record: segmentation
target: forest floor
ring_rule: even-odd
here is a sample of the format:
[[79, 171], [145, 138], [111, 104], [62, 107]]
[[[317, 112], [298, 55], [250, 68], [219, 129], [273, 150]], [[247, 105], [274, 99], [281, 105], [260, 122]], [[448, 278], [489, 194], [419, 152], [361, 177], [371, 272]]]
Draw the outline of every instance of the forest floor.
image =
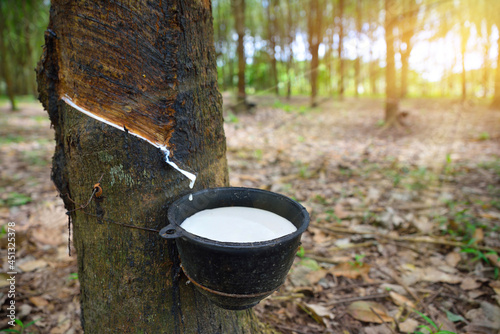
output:
[[[500, 329], [500, 145], [500, 111], [491, 111], [479, 104], [464, 105], [443, 99], [409, 99], [400, 104], [410, 115], [404, 119], [406, 126], [386, 130], [380, 121], [383, 117], [383, 101], [379, 99], [347, 99], [343, 101], [325, 100], [316, 108], [307, 108], [308, 99], [298, 97], [287, 101], [265, 96], [251, 98], [258, 104], [251, 115], [226, 113], [226, 131], [231, 185], [261, 188], [285, 194], [301, 202], [311, 214], [311, 225], [302, 238], [302, 245], [285, 285], [255, 308], [258, 317], [281, 333], [389, 333], [438, 332], [438, 328], [456, 333], [498, 333]], [[16, 300], [17, 314], [29, 333], [80, 333], [76, 258], [67, 253], [68, 232], [65, 211], [50, 178], [51, 157], [54, 149], [53, 134], [48, 117], [39, 105], [22, 103], [20, 112], [10, 113], [6, 105], [0, 105], [0, 222], [4, 226], [0, 240], [0, 328], [7, 328], [6, 303], [9, 290], [6, 231], [8, 222], [15, 222], [16, 238]]]

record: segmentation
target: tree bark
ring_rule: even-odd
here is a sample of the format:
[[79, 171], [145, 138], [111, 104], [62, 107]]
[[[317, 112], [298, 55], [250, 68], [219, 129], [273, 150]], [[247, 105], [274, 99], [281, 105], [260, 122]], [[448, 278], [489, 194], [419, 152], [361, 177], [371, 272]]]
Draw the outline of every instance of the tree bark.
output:
[[[15, 98], [13, 87], [13, 82], [11, 70], [11, 67], [8, 63], [8, 54], [7, 49], [5, 43], [5, 39], [8, 32], [7, 29], [5, 19], [1, 18], [0, 22], [0, 73], [6, 85], [6, 92], [11, 105], [11, 110], [14, 111], [18, 110]], [[0, 15], [4, 17], [5, 11], [8, 10], [5, 3], [0, 2]]]
[[245, 84], [245, 75], [246, 61], [244, 45], [245, 27], [245, 0], [235, 0], [230, 3], [232, 3], [235, 22], [235, 27], [238, 37], [237, 46], [238, 68], [238, 81], [237, 104], [235, 110], [242, 111], [247, 111]]
[[461, 81], [462, 87], [462, 94], [461, 98], [463, 103], [466, 100], [467, 96], [467, 87], [466, 76], [465, 59], [466, 47], [467, 43], [470, 33], [470, 28], [465, 26], [463, 23], [461, 26], [461, 34], [460, 32], [461, 40], [461, 63], [462, 71], [461, 75], [462, 83]]
[[[210, 1], [189, 0], [163, 1], [109, 2], [102, 0], [72, 2], [53, 0], [43, 57], [36, 68], [40, 99], [48, 113], [55, 130], [56, 148], [53, 160], [52, 177], [68, 210], [73, 223], [74, 241], [78, 259], [78, 273], [81, 286], [81, 319], [85, 333], [257, 333], [263, 332], [252, 311], [227, 311], [214, 306], [190, 284], [182, 273], [175, 243], [164, 241], [155, 230], [167, 225], [167, 207], [180, 196], [190, 192], [188, 179], [165, 163], [163, 152], [143, 140], [87, 116], [60, 99], [70, 93], [88, 106], [100, 107], [102, 115], [115, 108], [109, 103], [120, 103], [124, 109], [133, 104], [139, 113], [148, 114], [152, 128], [165, 121], [161, 110], [169, 115], [168, 138], [167, 145], [181, 165], [198, 174], [195, 189], [227, 185], [228, 179], [220, 92], [218, 92]], [[88, 203], [94, 185], [101, 177], [102, 196], [81, 210], [80, 203]], [[103, 93], [115, 102], [95, 99], [101, 95], [87, 95], [93, 91]], [[137, 65], [143, 69], [140, 73], [132, 73], [130, 69]], [[152, 84], [143, 79], [156, 79], [164, 85]], [[132, 228], [114, 223], [125, 223], [139, 228]]]
[[308, 18], [309, 42], [309, 50], [311, 54], [311, 70], [310, 74], [311, 92], [311, 106], [314, 107], [317, 105], [317, 96], [318, 90], [317, 86], [319, 65], [319, 54], [318, 56], [319, 45], [322, 39], [321, 29], [322, 11], [320, 10], [319, 1], [317, 0], [311, 0], [310, 5], [310, 12]]
[[[491, 108], [498, 109], [500, 109], [500, 52], [498, 52], [497, 59], [497, 65], [495, 75], [494, 95], [493, 100], [491, 104]], [[499, 51], [500, 49], [500, 35], [497, 39], [497, 47]]]
[[222, 32], [222, 27], [221, 29], [222, 24], [226, 25], [224, 19], [222, 15], [222, 5], [220, 0], [217, 5], [217, 17], [216, 21], [218, 21], [217, 26], [216, 34], [217, 48], [218, 46], [217, 55], [217, 60], [221, 59], [222, 65], [220, 68], [221, 69], [222, 89], [223, 91], [227, 90], [227, 84], [225, 71], [226, 65], [224, 57], [223, 46], [227, 39], [227, 35], [224, 31], [224, 35]]
[[385, 28], [386, 54], [386, 96], [385, 119], [386, 126], [390, 126], [395, 125], [397, 121], [398, 105], [398, 97], [396, 85], [395, 53], [394, 46], [394, 32], [393, 32], [396, 20], [395, 11], [395, 0], [385, 0]]
[[343, 25], [344, 15], [344, 0], [339, 0], [338, 6], [339, 6], [338, 10], [339, 16], [338, 14], [339, 36], [338, 54], [339, 62], [339, 72], [338, 70], [339, 75], [338, 88], [339, 98], [342, 100], [344, 96], [344, 89], [345, 91], [344, 82], [344, 68], [343, 49], [344, 29]]
[[[405, 46], [405, 48], [400, 50], [402, 67], [401, 68], [400, 98], [403, 98], [407, 96], [408, 88], [409, 60], [410, 55], [413, 47], [411, 40], [416, 30], [416, 17], [418, 14], [417, 5], [414, 0], [410, 0], [409, 3], [405, 2], [402, 3], [404, 12], [402, 17], [401, 24], [402, 30], [401, 37], [401, 41]], [[409, 4], [409, 6], [405, 6], [405, 4]]]
[[286, 67], [287, 73], [287, 91], [286, 96], [289, 101], [291, 97], [291, 73], [293, 70], [293, 49], [292, 44], [294, 40], [295, 36], [295, 30], [293, 20], [293, 2], [288, 0], [287, 5], [287, 33], [288, 31], [287, 40], [287, 45], [288, 55]]
[[269, 0], [267, 7], [268, 31], [269, 50], [272, 82], [274, 92], [277, 96], [279, 95], [278, 76], [276, 54], [276, 47], [277, 21], [277, 11], [276, 9], [279, 4], [278, 0]]
[[378, 94], [377, 85], [377, 73], [378, 61], [373, 59], [373, 51], [371, 45], [370, 47], [370, 52], [369, 73], [369, 77], [371, 94], [375, 96], [376, 95]]
[[357, 56], [355, 60], [355, 96], [358, 97], [360, 92], [358, 90], [361, 83], [361, 77], [360, 73], [361, 65], [361, 49], [360, 45], [362, 30], [362, 7], [361, 0], [356, 0], [356, 23], [357, 37], [356, 48]]

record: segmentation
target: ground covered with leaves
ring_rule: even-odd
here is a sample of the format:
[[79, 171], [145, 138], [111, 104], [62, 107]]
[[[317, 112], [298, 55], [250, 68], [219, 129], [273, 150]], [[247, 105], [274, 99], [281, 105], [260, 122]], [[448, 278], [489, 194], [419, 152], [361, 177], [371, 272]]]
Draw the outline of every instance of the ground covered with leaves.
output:
[[[279, 100], [266, 96], [252, 97], [258, 106], [249, 114], [234, 114], [228, 109], [225, 115], [231, 185], [261, 188], [285, 194], [301, 202], [311, 214], [311, 222], [285, 285], [255, 308], [260, 319], [283, 333], [436, 333], [444, 330], [456, 333], [498, 333], [500, 329], [500, 261], [500, 111], [492, 111], [479, 104], [462, 104], [447, 100], [406, 100], [401, 107], [409, 113], [401, 127], [386, 129], [383, 123], [383, 101], [379, 99], [347, 99], [343, 101], [325, 100], [315, 109], [307, 108], [308, 99]], [[50, 178], [50, 162], [54, 147], [53, 134], [46, 114], [38, 105], [24, 104], [20, 112], [10, 113], [5, 105], [0, 107], [0, 220], [5, 228], [1, 239], [0, 314], [6, 314], [9, 288], [6, 222], [16, 222], [16, 297], [18, 317], [29, 333], [80, 333], [76, 259], [67, 255], [67, 222], [64, 209]], [[1, 316], [0, 328], [6, 328], [8, 318]]]

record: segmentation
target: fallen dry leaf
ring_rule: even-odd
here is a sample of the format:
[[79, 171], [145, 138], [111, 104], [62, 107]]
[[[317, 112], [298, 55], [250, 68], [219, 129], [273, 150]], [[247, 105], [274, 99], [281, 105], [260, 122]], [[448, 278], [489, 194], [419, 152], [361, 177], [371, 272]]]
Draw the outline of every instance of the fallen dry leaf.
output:
[[481, 285], [481, 283], [471, 277], [466, 277], [462, 282], [460, 285], [460, 288], [467, 291], [469, 290], [473, 290], [479, 288]]
[[328, 318], [332, 320], [334, 319], [334, 315], [333, 314], [328, 307], [323, 306], [318, 304], [312, 304], [304, 303], [302, 304], [301, 305], [301, 309], [302, 308], [317, 322], [323, 325], [325, 325], [324, 318]]
[[435, 268], [431, 267], [427, 267], [422, 271], [421, 280], [431, 282], [441, 282], [445, 283], [456, 284], [461, 283], [463, 279], [460, 276], [448, 274], [441, 271]]
[[[70, 319], [68, 318], [62, 318], [62, 319], [57, 327], [51, 329], [50, 334], [65, 334], [70, 329], [71, 325]], [[61, 317], [58, 318], [61, 319]]]
[[366, 322], [378, 323], [387, 322], [392, 322], [395, 320], [389, 316], [387, 311], [384, 306], [378, 303], [369, 301], [357, 301], [350, 304], [347, 308], [347, 313], [351, 315], [355, 319]]
[[472, 239], [474, 240], [474, 244], [478, 244], [482, 242], [484, 239], [484, 233], [482, 228], [476, 228], [474, 231]]
[[362, 277], [366, 282], [370, 282], [374, 281], [367, 276], [370, 270], [370, 265], [365, 263], [357, 264], [352, 262], [350, 263], [342, 263], [336, 266], [329, 270], [333, 275], [337, 276], [341, 276], [353, 279], [357, 279], [358, 277]]
[[469, 310], [465, 315], [466, 318], [471, 321], [465, 329], [469, 332], [475, 332], [481, 329], [488, 331], [479, 331], [482, 333], [498, 333], [498, 330], [500, 330], [500, 309], [499, 307], [486, 302], [480, 302], [481, 307], [474, 309]]
[[9, 278], [10, 280], [11, 276], [5, 273], [0, 273], [0, 288], [2, 288], [10, 285], [10, 282], [8, 280]]
[[473, 290], [468, 292], [468, 297], [471, 299], [475, 299], [486, 294], [484, 291], [478, 290]]
[[391, 291], [390, 290], [389, 295], [395, 304], [399, 306], [402, 306], [408, 309], [415, 309], [416, 307], [414, 303], [406, 297], [393, 291]]
[[496, 327], [494, 328], [500, 329], [500, 307], [484, 301], [483, 300], [480, 304], [486, 318], [494, 323]]
[[49, 264], [45, 261], [40, 259], [39, 260], [35, 260], [26, 262], [18, 265], [19, 269], [20, 269], [24, 272], [29, 272], [34, 271], [38, 269], [46, 267]]
[[327, 234], [322, 231], [318, 229], [317, 228], [314, 232], [313, 239], [316, 244], [320, 244], [325, 242], [331, 240], [331, 239]]
[[399, 328], [401, 332], [406, 333], [413, 333], [417, 328], [419, 324], [419, 322], [413, 319], [409, 318], [403, 322], [399, 323]]
[[335, 205], [334, 210], [335, 215], [340, 219], [342, 219], [348, 217], [348, 213], [345, 212], [342, 205], [338, 203], [338, 204]]
[[30, 302], [37, 307], [44, 307], [44, 306], [48, 305], [48, 301], [42, 297], [36, 296], [29, 298]]
[[495, 253], [488, 253], [490, 254], [486, 254], [486, 258], [488, 258], [492, 264], [499, 268], [500, 268], [500, 257]]
[[383, 325], [378, 325], [367, 327], [364, 328], [364, 333], [367, 334], [393, 334], [393, 333], [390, 328], [387, 327], [387, 324], [381, 324]]
[[448, 318], [445, 314], [445, 313], [439, 310], [432, 305], [429, 305], [428, 308], [432, 319], [436, 319], [437, 323], [441, 326], [440, 329], [447, 331], [454, 332], [452, 333], [457, 333], [457, 330], [454, 323], [448, 319]]
[[318, 270], [312, 271], [306, 274], [306, 278], [309, 282], [313, 284], [317, 284], [320, 280], [326, 276], [329, 272], [327, 269], [322, 269]]
[[500, 295], [500, 281], [491, 281], [490, 280], [489, 285], [495, 292], [499, 297]]
[[432, 232], [433, 228], [434, 228], [434, 224], [428, 217], [424, 216], [420, 216], [410, 221], [414, 227], [415, 227], [421, 232], [425, 234]]
[[456, 267], [459, 262], [460, 262], [461, 258], [460, 254], [456, 252], [451, 252], [446, 255], [445, 260], [448, 265], [452, 267]]

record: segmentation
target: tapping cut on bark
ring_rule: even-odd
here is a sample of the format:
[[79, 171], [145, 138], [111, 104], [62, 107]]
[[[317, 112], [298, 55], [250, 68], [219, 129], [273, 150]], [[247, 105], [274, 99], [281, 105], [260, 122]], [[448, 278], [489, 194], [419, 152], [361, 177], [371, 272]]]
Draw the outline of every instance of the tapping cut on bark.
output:
[[[144, 2], [135, 2], [128, 6], [113, 1], [108, 5], [96, 2], [71, 2], [56, 0], [52, 5], [65, 15], [53, 15], [51, 25], [57, 35], [57, 47], [59, 54], [59, 81], [57, 89], [59, 97], [70, 99], [74, 104], [103, 119], [159, 145], [168, 146], [174, 127], [175, 102], [178, 92], [177, 88], [179, 79], [176, 69], [177, 65], [178, 41], [180, 37], [181, 23], [177, 20], [169, 20], [168, 24], [161, 23], [167, 15], [176, 16], [176, 8], [167, 9]], [[148, 10], [148, 16], [134, 15], [135, 11], [141, 7]]]

